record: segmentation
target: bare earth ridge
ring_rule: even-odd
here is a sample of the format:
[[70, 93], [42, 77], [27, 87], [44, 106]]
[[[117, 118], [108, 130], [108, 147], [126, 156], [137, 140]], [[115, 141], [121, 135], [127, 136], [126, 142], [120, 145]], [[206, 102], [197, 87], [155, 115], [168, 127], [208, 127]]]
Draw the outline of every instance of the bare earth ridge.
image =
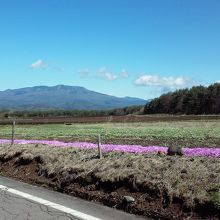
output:
[[[96, 151], [92, 149], [60, 148], [37, 144], [31, 145], [17, 145], [1, 144], [0, 151], [0, 164], [1, 174], [35, 184], [39, 184], [52, 189], [89, 200], [102, 203], [109, 206], [124, 210], [131, 213], [152, 218], [171, 219], [218, 219], [220, 216], [220, 194], [219, 190], [220, 178], [220, 162], [219, 158], [204, 157], [188, 157], [168, 156], [162, 153], [136, 154], [131, 153], [109, 152], [105, 153], [103, 159], [98, 159], [96, 155]], [[129, 196], [133, 197], [135, 201], [131, 203], [126, 203], [123, 196]]]

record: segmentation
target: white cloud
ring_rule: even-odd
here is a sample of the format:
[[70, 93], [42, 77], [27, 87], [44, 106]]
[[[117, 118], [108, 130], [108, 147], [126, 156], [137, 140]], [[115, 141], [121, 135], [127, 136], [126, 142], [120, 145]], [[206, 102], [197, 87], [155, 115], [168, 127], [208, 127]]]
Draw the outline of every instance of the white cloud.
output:
[[112, 81], [118, 79], [118, 76], [115, 74], [108, 71], [106, 67], [101, 67], [98, 71], [98, 76], [99, 76], [108, 81]]
[[28, 66], [32, 69], [38, 69], [43, 68], [47, 66], [43, 60], [40, 59], [36, 61], [29, 65], [31, 66]]
[[217, 80], [216, 83], [220, 83], [220, 80]]
[[124, 79], [128, 77], [128, 72], [124, 69], [122, 69], [120, 73], [114, 73], [110, 71], [105, 67], [101, 67], [98, 71], [97, 74], [98, 76], [103, 78], [104, 79], [108, 81], [113, 81], [117, 79]]
[[78, 72], [80, 76], [80, 77], [84, 77], [88, 76], [89, 72], [90, 71], [86, 68], [87, 69], [82, 69], [78, 70]]
[[114, 80], [118, 78], [119, 77], [109, 72], [105, 72], [107, 73], [103, 73], [105, 74], [103, 75], [106, 80], [110, 81]]
[[154, 86], [163, 88], [167, 88], [172, 89], [181, 88], [187, 86], [189, 80], [186, 78], [181, 76], [177, 77], [169, 76], [171, 77], [163, 77], [155, 75], [143, 75], [139, 77], [134, 81], [135, 86], [136, 85], [145, 86]]

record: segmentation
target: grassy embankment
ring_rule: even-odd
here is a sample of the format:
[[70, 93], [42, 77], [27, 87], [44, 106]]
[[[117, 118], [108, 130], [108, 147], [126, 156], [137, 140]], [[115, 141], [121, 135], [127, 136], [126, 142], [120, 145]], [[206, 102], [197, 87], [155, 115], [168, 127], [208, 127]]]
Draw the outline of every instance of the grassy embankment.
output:
[[[168, 156], [163, 154], [147, 154], [143, 155], [111, 152], [104, 154], [103, 160], [96, 157], [96, 151], [71, 148], [62, 148], [38, 145], [18, 145], [10, 146], [5, 144], [0, 146], [0, 167], [2, 175], [8, 176], [20, 179], [27, 182], [38, 184], [63, 192], [86, 199], [100, 202], [106, 205], [124, 210], [128, 212], [155, 218], [166, 219], [199, 219], [201, 216], [206, 219], [218, 219], [220, 211], [220, 159], [216, 158]], [[125, 203], [123, 198], [128, 195], [136, 200], [132, 203]]]

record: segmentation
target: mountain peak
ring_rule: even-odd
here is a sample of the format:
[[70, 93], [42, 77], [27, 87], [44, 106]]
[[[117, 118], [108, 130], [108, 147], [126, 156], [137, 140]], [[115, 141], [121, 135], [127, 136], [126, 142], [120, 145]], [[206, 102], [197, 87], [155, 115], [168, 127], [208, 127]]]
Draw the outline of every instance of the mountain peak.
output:
[[0, 93], [0, 109], [28, 110], [33, 109], [37, 110], [42, 109], [42, 110], [51, 109], [58, 109], [71, 110], [75, 109], [86, 110], [91, 110], [106, 109], [119, 108], [134, 105], [146, 105], [146, 100], [135, 98], [128, 97], [122, 98], [117, 97], [99, 93], [97, 92], [91, 91], [83, 87], [77, 86], [59, 85], [54, 86], [39, 86], [29, 87], [18, 89], [6, 90]]

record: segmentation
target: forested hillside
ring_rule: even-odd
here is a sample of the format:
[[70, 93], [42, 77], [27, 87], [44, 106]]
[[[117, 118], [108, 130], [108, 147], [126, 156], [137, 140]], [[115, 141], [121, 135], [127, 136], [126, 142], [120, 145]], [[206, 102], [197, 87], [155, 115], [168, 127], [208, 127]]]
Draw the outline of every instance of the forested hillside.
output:
[[207, 87], [201, 86], [195, 86], [190, 89], [183, 89], [161, 95], [159, 98], [154, 99], [145, 105], [144, 112], [146, 114], [220, 114], [220, 83], [216, 83]]
[[23, 111], [27, 110], [30, 111], [43, 110], [45, 111], [53, 109], [54, 110], [103, 110], [110, 109], [123, 108], [128, 106], [139, 105], [145, 105], [147, 101], [139, 98], [127, 97], [121, 98], [92, 91], [82, 87], [76, 86], [56, 85], [58, 86], [47, 87], [49, 86], [40, 86], [30, 87], [18, 89], [9, 89], [4, 91], [0, 91], [0, 110], [4, 110], [6, 109], [16, 111], [16, 110]]

